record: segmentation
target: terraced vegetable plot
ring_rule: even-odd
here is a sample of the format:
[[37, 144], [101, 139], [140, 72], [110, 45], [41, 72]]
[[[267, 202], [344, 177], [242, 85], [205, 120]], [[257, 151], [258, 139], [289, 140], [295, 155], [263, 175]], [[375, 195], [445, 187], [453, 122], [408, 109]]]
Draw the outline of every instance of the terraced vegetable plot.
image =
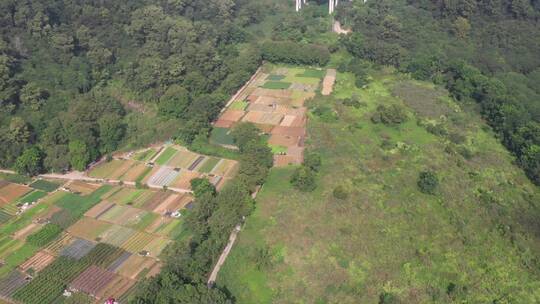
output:
[[[229, 113], [234, 112], [242, 112], [241, 121], [255, 124], [262, 132], [273, 136], [274, 166], [286, 166], [290, 164], [298, 164], [303, 162], [304, 141], [306, 134], [305, 130], [307, 109], [304, 105], [307, 100], [314, 97], [316, 91], [319, 87], [322, 79], [326, 74], [326, 70], [312, 68], [290, 67], [284, 67], [268, 65], [271, 70], [270, 75], [259, 71], [253, 82], [247, 84], [245, 88], [236, 95], [238, 99], [225, 110], [214, 124], [210, 140], [214, 143], [229, 147], [235, 144], [229, 134], [230, 129], [238, 122]], [[248, 105], [238, 111], [236, 104], [242, 101]], [[215, 169], [210, 169], [211, 173], [220, 171]]]

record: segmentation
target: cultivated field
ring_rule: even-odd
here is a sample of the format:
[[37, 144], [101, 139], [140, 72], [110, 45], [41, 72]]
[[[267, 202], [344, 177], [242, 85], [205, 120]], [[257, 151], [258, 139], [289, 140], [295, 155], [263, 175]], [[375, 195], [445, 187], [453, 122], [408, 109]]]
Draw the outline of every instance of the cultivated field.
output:
[[[107, 185], [91, 184], [79, 181], [65, 182], [60, 189], [60, 183], [41, 180], [36, 180], [28, 186], [0, 180], [0, 193], [9, 202], [2, 205], [0, 211], [0, 288], [0, 299], [10, 302], [43, 304], [52, 303], [102, 303], [105, 298], [113, 297], [124, 299], [133, 291], [139, 280], [156, 275], [161, 268], [160, 255], [168, 244], [182, 233], [182, 217], [174, 218], [169, 215], [176, 211], [185, 212], [184, 207], [193, 200], [190, 194], [181, 194], [170, 191], [141, 189]], [[222, 160], [215, 161], [209, 158], [211, 163], [215, 163], [209, 171], [215, 170], [221, 174], [228, 174], [228, 166], [218, 165]], [[66, 288], [72, 292], [72, 296], [66, 299], [62, 294]], [[151, 153], [138, 158], [149, 159]], [[188, 164], [194, 168], [199, 165], [200, 161], [196, 165]]]
[[[540, 254], [538, 227], [540, 192], [513, 163], [513, 159], [473, 111], [464, 110], [441, 89], [427, 83], [413, 81], [392, 71], [383, 71], [372, 75], [373, 81], [364, 89], [356, 89], [354, 75], [338, 73], [332, 95], [316, 97], [309, 105], [313, 109], [328, 107], [326, 111], [311, 111], [309, 122], [310, 146], [322, 156], [323, 164], [316, 181], [318, 186], [313, 193], [305, 193], [294, 189], [288, 181], [296, 167], [274, 168], [257, 198], [256, 211], [248, 219], [235, 247], [218, 276], [218, 286], [226, 287], [240, 303], [304, 303], [538, 303], [539, 281], [537, 258]], [[370, 119], [380, 104], [387, 105], [395, 104], [405, 107], [409, 120], [398, 126], [375, 124]], [[438, 173], [439, 188], [434, 196], [418, 192], [417, 180], [420, 172], [428, 169]], [[360, 98], [358, 106], [346, 106], [341, 101], [354, 95]], [[430, 123], [443, 126], [447, 131], [436, 134], [428, 132]], [[339, 199], [333, 193], [338, 186], [346, 194]], [[335, 113], [335, 116], [318, 116], [316, 113]]]
[[[306, 68], [275, 66], [269, 65], [255, 76], [254, 80], [248, 84], [232, 103], [222, 113], [215, 123], [210, 140], [214, 143], [226, 146], [233, 146], [234, 144], [229, 130], [238, 122], [249, 122], [253, 123], [269, 136], [269, 143], [275, 155], [274, 162], [276, 166], [285, 166], [291, 164], [298, 164], [303, 162], [304, 141], [306, 136], [306, 124], [307, 120], [305, 102], [314, 97], [316, 92], [319, 88], [322, 79], [327, 74], [326, 70]], [[328, 74], [335, 74], [335, 70], [329, 70]], [[328, 83], [326, 82], [325, 88], [328, 89]]]
[[122, 158], [113, 159], [112, 161], [103, 163], [91, 169], [88, 175], [95, 178], [101, 178], [107, 180], [117, 180], [125, 182], [137, 182], [157, 188], [168, 187], [172, 189], [190, 190], [190, 180], [199, 177], [206, 177], [217, 182], [213, 183], [218, 189], [222, 188], [226, 181], [235, 175], [238, 168], [237, 161], [205, 156], [192, 152], [183, 147], [176, 145], [165, 145], [157, 149], [146, 150], [143, 152], [122, 154]]

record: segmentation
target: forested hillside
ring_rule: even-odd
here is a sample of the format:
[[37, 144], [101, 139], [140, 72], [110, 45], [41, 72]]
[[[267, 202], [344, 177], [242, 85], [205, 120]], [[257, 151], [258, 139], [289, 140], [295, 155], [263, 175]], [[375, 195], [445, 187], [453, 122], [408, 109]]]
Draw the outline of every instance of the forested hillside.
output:
[[13, 167], [22, 173], [34, 174], [43, 170], [59, 171], [71, 168], [82, 170], [90, 162], [121, 147], [143, 145], [156, 140], [177, 137], [189, 142], [198, 134], [208, 129], [209, 123], [220, 109], [223, 101], [250, 76], [260, 62], [259, 54], [248, 44], [238, 46], [249, 38], [242, 27], [258, 21], [260, 7], [248, 1], [217, 0], [208, 2], [192, 1], [20, 1], [2, 0], [0, 4], [0, 142], [0, 167], [7, 168]]
[[460, 0], [456, 1], [368, 1], [365, 5], [359, 1], [345, 4], [338, 9], [338, 18], [351, 27], [354, 33], [342, 41], [355, 57], [369, 60], [378, 64], [392, 65], [420, 80], [429, 80], [446, 86], [454, 97], [464, 104], [474, 105], [498, 134], [505, 146], [516, 155], [520, 165], [535, 183], [540, 183], [540, 27], [538, 21], [540, 14], [540, 1], [506, 0], [483, 1]]

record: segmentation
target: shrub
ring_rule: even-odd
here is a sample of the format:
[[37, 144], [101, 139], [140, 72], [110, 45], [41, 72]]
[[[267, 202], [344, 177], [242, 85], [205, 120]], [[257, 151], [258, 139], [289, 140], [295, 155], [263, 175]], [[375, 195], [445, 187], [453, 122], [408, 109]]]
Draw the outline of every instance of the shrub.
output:
[[310, 152], [310, 151], [305, 153], [304, 162], [304, 166], [316, 172], [318, 172], [322, 164], [322, 160], [320, 154], [315, 152]]
[[336, 113], [331, 107], [326, 105], [322, 105], [317, 107], [312, 110], [313, 114], [317, 116], [324, 122], [335, 122], [338, 118]]
[[402, 123], [407, 120], [407, 114], [405, 110], [402, 106], [396, 105], [391, 105], [389, 106], [379, 105], [376, 112], [371, 118], [373, 123], [382, 123], [388, 125], [397, 125]]
[[338, 185], [333, 191], [333, 196], [338, 199], [343, 200], [347, 199], [349, 195], [348, 191], [345, 186], [341, 185]]
[[434, 194], [436, 189], [438, 186], [439, 182], [437, 177], [435, 173], [431, 171], [424, 171], [419, 174], [419, 178], [418, 179], [417, 184], [421, 192], [428, 194]]
[[305, 192], [313, 191], [316, 187], [315, 178], [315, 172], [309, 168], [305, 166], [301, 166], [295, 171], [291, 177], [290, 181], [293, 186], [299, 190]]

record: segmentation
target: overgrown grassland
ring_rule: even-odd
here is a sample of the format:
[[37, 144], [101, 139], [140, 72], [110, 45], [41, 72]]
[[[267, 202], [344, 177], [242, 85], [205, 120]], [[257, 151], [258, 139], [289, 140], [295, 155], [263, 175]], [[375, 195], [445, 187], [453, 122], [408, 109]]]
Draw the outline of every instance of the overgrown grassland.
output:
[[[540, 193], [512, 163], [512, 158], [478, 117], [470, 111], [462, 111], [459, 106], [448, 98], [421, 104], [439, 111], [440, 106], [453, 110], [437, 118], [423, 116], [437, 111], [417, 112], [396, 96], [396, 87], [406, 82], [405, 93], [414, 96], [432, 96], [416, 92], [433, 86], [412, 81], [391, 71], [381, 71], [373, 75], [373, 81], [364, 89], [355, 88], [353, 75], [339, 73], [333, 97], [316, 97], [310, 107], [330, 106], [338, 119], [320, 118], [311, 112], [308, 124], [310, 139], [308, 144], [323, 157], [323, 165], [317, 179], [318, 188], [313, 193], [302, 193], [292, 188], [287, 181], [295, 168], [274, 168], [258, 197], [256, 211], [248, 219], [230, 256], [218, 277], [218, 285], [226, 287], [241, 303], [379, 303], [381, 297], [398, 299], [403, 303], [534, 303], [540, 301], [539, 271], [540, 243], [537, 221], [540, 216]], [[404, 106], [409, 119], [398, 127], [371, 123], [371, 116], [380, 104]], [[419, 172], [429, 169], [437, 173], [440, 183], [435, 195], [426, 195], [418, 191], [417, 182]], [[345, 186], [349, 197], [341, 201], [331, 194], [337, 185]], [[357, 95], [360, 102], [357, 107], [345, 106], [339, 100]], [[427, 131], [429, 123], [446, 129], [448, 134], [437, 135]]]

